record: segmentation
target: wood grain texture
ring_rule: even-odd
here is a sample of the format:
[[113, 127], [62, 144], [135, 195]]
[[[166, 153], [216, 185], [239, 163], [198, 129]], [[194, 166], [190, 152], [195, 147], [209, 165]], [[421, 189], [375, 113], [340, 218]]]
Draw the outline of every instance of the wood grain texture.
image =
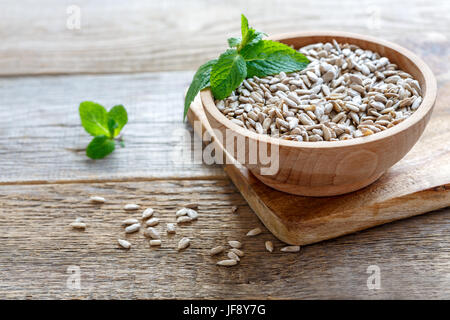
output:
[[[388, 172], [377, 181], [366, 188], [342, 196], [314, 198], [291, 195], [273, 189], [262, 183], [246, 168], [239, 164], [235, 164], [231, 155], [225, 151], [225, 170], [251, 207], [268, 229], [279, 239], [290, 244], [301, 245], [310, 244], [361, 230], [392, 221], [409, 217], [450, 206], [450, 144], [444, 142], [449, 140], [450, 122], [448, 111], [448, 101], [439, 98], [430, 126], [434, 130], [428, 130], [405, 158], [392, 167]], [[198, 122], [202, 124], [201, 129], [213, 137], [218, 149], [223, 150], [212, 131], [199, 96], [197, 96], [190, 109], [188, 117], [192, 126], [199, 129]], [[450, 90], [444, 87], [441, 91], [444, 97], [450, 94]], [[438, 146], [433, 147], [433, 141], [438, 141]], [[205, 134], [197, 129], [198, 134]]]
[[[419, 108], [406, 120], [390, 129], [370, 136], [342, 141], [322, 141], [313, 143], [284, 140], [252, 132], [232, 122], [216, 107], [211, 90], [202, 90], [201, 97], [204, 111], [213, 130], [218, 131], [223, 139], [222, 144], [229, 153], [265, 184], [277, 190], [292, 194], [306, 196], [335, 196], [359, 190], [371, 184], [408, 153], [420, 137], [430, 118], [436, 98], [436, 79], [427, 65], [419, 58], [411, 52], [398, 45], [367, 36], [341, 32], [328, 33], [318, 32], [305, 32], [274, 36], [274, 38], [297, 49], [310, 44], [332, 42], [356, 44], [360, 48], [378, 52], [397, 65], [402, 70], [412, 75], [420, 84], [423, 100]], [[444, 132], [448, 131], [448, 119], [437, 116], [439, 123], [434, 123]], [[434, 150], [429, 148], [424, 144], [420, 153], [428, 152], [430, 158]], [[242, 141], [242, 145], [235, 146], [234, 140]], [[439, 136], [442, 140], [446, 141], [446, 136]], [[271, 154], [269, 162], [267, 154]], [[450, 183], [450, 179], [443, 184]], [[271, 168], [270, 173], [265, 173]]]
[[[170, 151], [176, 146], [185, 151], [188, 145], [174, 131], [193, 133], [189, 126], [180, 122], [183, 94], [195, 69], [207, 60], [216, 57], [226, 46], [225, 38], [239, 34], [239, 14], [245, 13], [256, 28], [271, 34], [300, 30], [324, 29], [343, 30], [372, 35], [397, 42], [421, 56], [431, 67], [441, 85], [448, 89], [450, 52], [448, 44], [450, 38], [449, 1], [332, 1], [244, 1], [170, 0], [164, 1], [70, 0], [2, 0], [0, 4], [0, 75], [9, 77], [0, 78], [0, 284], [0, 297], [5, 298], [130, 298], [324, 298], [418, 298], [449, 298], [449, 209], [387, 225], [303, 248], [299, 254], [282, 254], [277, 250], [283, 245], [266, 230], [258, 237], [247, 239], [243, 234], [260, 223], [237, 190], [228, 180], [221, 167], [171, 162]], [[174, 238], [184, 235], [193, 237], [192, 247], [179, 255], [173, 250], [176, 240], [164, 238], [166, 248], [150, 249], [140, 235], [129, 236], [135, 247], [127, 253], [118, 249], [115, 241], [121, 233], [120, 220], [131, 215], [120, 209], [124, 203], [131, 201], [156, 208], [164, 223], [173, 218], [174, 209], [193, 199], [200, 201], [200, 221], [183, 228]], [[104, 161], [90, 162], [82, 153], [90, 139], [80, 126], [76, 108], [85, 99], [97, 100], [109, 107], [117, 103], [124, 103], [130, 112], [130, 122], [125, 130], [126, 149], [119, 149]], [[205, 250], [228, 239], [243, 238], [246, 255], [239, 266], [229, 269], [217, 268]], [[367, 290], [367, 266], [376, 264], [381, 268], [381, 290]], [[81, 8], [81, 30], [66, 29], [67, 7], [74, 4]], [[81, 268], [81, 290], [67, 289], [67, 268], [74, 265]], [[72, 231], [68, 225], [77, 216], [85, 217], [89, 226], [85, 233]], [[90, 193], [108, 197], [108, 204], [98, 207], [85, 202]], [[79, 73], [97, 74], [87, 76], [15, 77], [19, 75], [72, 74]], [[273, 240], [277, 251], [270, 255], [264, 249], [264, 240]], [[449, 90], [444, 90], [441, 99], [450, 102]], [[229, 213], [231, 205], [239, 206], [238, 215]], [[131, 73], [135, 74], [103, 76], [98, 73]], [[432, 141], [432, 147], [441, 147], [442, 141]], [[170, 70], [189, 70], [189, 72], [160, 72]]]
[[[301, 253], [280, 253], [283, 244], [277, 240], [263, 227], [234, 186], [228, 181], [183, 180], [166, 180], [147, 182], [0, 186], [0, 295], [4, 298], [128, 299], [145, 298], [160, 299], [179, 298], [256, 298], [260, 299], [297, 298], [359, 298], [364, 299], [391, 298], [449, 298], [450, 249], [448, 210], [387, 225], [356, 234], [302, 248]], [[146, 207], [153, 207], [162, 222], [156, 229], [163, 230], [166, 222], [173, 221], [176, 208], [193, 200], [199, 201], [199, 220], [178, 228], [176, 235], [169, 237], [162, 232], [162, 248], [151, 249], [141, 233], [125, 236], [134, 245], [129, 252], [119, 249], [116, 242], [118, 237], [125, 237], [120, 224], [123, 219], [140, 215], [140, 211], [136, 213], [126, 212], [121, 208], [125, 203], [134, 202]], [[229, 268], [219, 267], [214, 264], [222, 257], [209, 257], [208, 249], [232, 239], [242, 240], [245, 254], [239, 265]], [[378, 265], [381, 270], [381, 290], [367, 289], [367, 268], [371, 265]], [[74, 290], [66, 287], [69, 266], [79, 266], [81, 273], [81, 290]], [[88, 225], [85, 232], [71, 230], [69, 224], [78, 216], [83, 217]], [[191, 237], [192, 245], [180, 254], [175, 249], [176, 242], [183, 236]], [[102, 205], [91, 204], [86, 199], [92, 194], [103, 196], [109, 201]], [[259, 225], [264, 231], [261, 235], [249, 238], [244, 233]], [[272, 254], [264, 250], [265, 240], [274, 241], [275, 250]], [[238, 213], [231, 213], [231, 205], [239, 206]]]
[[[168, 72], [130, 75], [17, 77], [0, 79], [0, 179], [0, 183], [36, 183], [78, 181], [97, 181], [102, 180], [180, 178], [189, 177], [211, 179], [224, 177], [223, 170], [216, 166], [206, 166], [193, 158], [192, 146], [195, 140], [189, 125], [182, 122], [182, 95], [192, 77], [192, 72]], [[78, 111], [79, 102], [90, 99], [102, 104], [109, 108], [117, 104], [125, 105], [129, 114], [129, 123], [124, 130], [125, 148], [119, 148], [106, 159], [98, 161], [89, 160], [85, 154], [85, 149], [92, 137], [87, 134], [81, 126]]]
[[[341, 1], [325, 0], [318, 3], [313, 0], [301, 1], [243, 0], [219, 1], [198, 0], [194, 1], [175, 0], [155, 1], [129, 0], [125, 4], [119, 0], [79, 0], [75, 2], [67, 0], [43, 0], [38, 2], [30, 0], [3, 0], [0, 4], [0, 35], [2, 42], [0, 49], [0, 75], [136, 72], [179, 70], [193, 70], [206, 61], [215, 57], [226, 48], [226, 38], [239, 35], [240, 13], [246, 13], [252, 26], [269, 34], [310, 30], [333, 30], [348, 31], [372, 35], [398, 42], [410, 49], [419, 50], [418, 54], [427, 54], [436, 43], [446, 42], [450, 37], [449, 19], [450, 3], [446, 1], [392, 1], [386, 0], [374, 1]], [[77, 5], [81, 10], [81, 29], [70, 30], [65, 26], [70, 15], [66, 11], [70, 5]]]

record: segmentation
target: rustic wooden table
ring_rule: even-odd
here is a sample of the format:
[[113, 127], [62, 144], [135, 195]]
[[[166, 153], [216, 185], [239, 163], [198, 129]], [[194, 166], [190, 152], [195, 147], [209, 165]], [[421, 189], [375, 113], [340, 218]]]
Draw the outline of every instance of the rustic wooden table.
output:
[[[433, 68], [439, 84], [439, 103], [450, 105], [450, 3], [446, 1], [378, 1], [365, 4], [361, 1], [222, 1], [136, 1], [77, 0], [76, 7], [70, 7], [73, 1], [43, 0], [39, 2], [2, 0], [0, 4], [0, 289], [0, 298], [158, 298], [363, 298], [450, 298], [450, 208], [303, 248], [300, 254], [267, 253], [263, 241], [271, 239], [278, 249], [282, 244], [266, 231], [261, 236], [245, 239], [244, 232], [261, 224], [220, 167], [177, 161], [190, 147], [191, 128], [181, 121], [183, 94], [196, 68], [206, 60], [215, 57], [226, 45], [226, 37], [239, 33], [239, 14], [246, 13], [252, 25], [270, 34], [289, 31], [319, 29], [343, 30], [373, 35], [399, 43], [420, 55]], [[200, 220], [180, 229], [176, 236], [164, 238], [162, 249], [150, 249], [141, 235], [129, 236], [134, 245], [131, 251], [118, 250], [116, 240], [122, 232], [119, 221], [131, 215], [122, 210], [123, 203], [134, 202], [153, 208], [164, 223], [173, 220], [174, 210], [192, 200], [199, 202]], [[85, 157], [84, 149], [90, 138], [80, 126], [77, 109], [82, 100], [98, 101], [109, 107], [122, 102], [129, 110], [130, 120], [125, 132], [126, 147], [117, 149], [108, 159], [93, 162]], [[218, 268], [206, 250], [229, 239], [243, 239], [246, 254], [238, 267]], [[381, 289], [370, 290], [367, 285], [368, 269], [372, 264], [380, 267]], [[78, 216], [85, 217], [89, 226], [85, 232], [73, 232], [68, 225]], [[192, 246], [179, 254], [173, 249], [182, 235], [192, 237]], [[92, 205], [86, 200], [92, 193], [109, 199], [105, 205]], [[80, 289], [70, 281], [73, 270], [80, 272]], [[74, 19], [79, 8], [80, 12], [80, 30]], [[239, 206], [238, 214], [230, 212], [232, 206]]]

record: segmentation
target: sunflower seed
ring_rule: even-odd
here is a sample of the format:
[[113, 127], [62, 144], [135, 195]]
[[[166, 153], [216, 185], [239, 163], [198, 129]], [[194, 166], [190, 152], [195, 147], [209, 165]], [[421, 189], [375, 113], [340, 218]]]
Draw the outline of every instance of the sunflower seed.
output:
[[82, 230], [86, 229], [87, 225], [85, 223], [78, 221], [74, 221], [76, 222], [73, 222], [69, 225], [74, 229], [82, 229]]
[[231, 259], [227, 260], [222, 260], [217, 262], [217, 265], [222, 266], [233, 266], [237, 264], [237, 260]]
[[229, 251], [227, 255], [230, 259], [233, 259], [237, 261], [241, 261], [240, 260], [239, 256], [234, 253], [235, 252]]
[[167, 233], [172, 234], [176, 233], [176, 227], [174, 223], [167, 223], [166, 227], [167, 231]]
[[106, 201], [107, 200], [103, 197], [97, 196], [92, 196], [88, 199], [92, 202], [97, 203], [105, 203]]
[[161, 240], [159, 239], [155, 239], [157, 240], [150, 240], [149, 242], [150, 246], [160, 246], [161, 244]]
[[148, 238], [156, 239], [160, 239], [160, 235], [158, 231], [156, 229], [152, 227], [148, 227], [144, 232], [144, 236]]
[[136, 224], [140, 223], [139, 222], [137, 219], [133, 218], [128, 218], [130, 219], [126, 219], [122, 221], [122, 225], [125, 226]]
[[179, 216], [177, 219], [176, 223], [179, 224], [189, 222], [193, 221], [192, 220], [189, 216]]
[[258, 235], [263, 231], [259, 228], [255, 228], [251, 230], [245, 235], [250, 236], [254, 236]]
[[237, 206], [232, 206], [231, 209], [232, 214], [233, 213], [237, 212], [238, 208]]
[[159, 224], [159, 219], [157, 218], [150, 218], [150, 219], [146, 221], [146, 226], [150, 227], [155, 226], [158, 224]]
[[196, 220], [198, 218], [198, 214], [197, 211], [196, 211], [192, 209], [188, 209], [187, 214], [190, 219], [191, 217], [191, 220]]
[[244, 256], [244, 252], [236, 248], [232, 248], [228, 251], [232, 251], [233, 252], [240, 257], [243, 257]]
[[219, 246], [215, 247], [211, 249], [210, 250], [210, 254], [211, 256], [216, 255], [224, 251], [226, 249], [222, 246]]
[[286, 246], [282, 248], [281, 247], [280, 251], [285, 252], [296, 252], [300, 251], [300, 246]]
[[147, 208], [142, 214], [142, 219], [144, 219], [144, 220], [149, 218], [153, 216], [154, 212], [155, 211], [151, 208]]
[[178, 251], [182, 250], [186, 248], [190, 245], [190, 239], [186, 237], [184, 237], [178, 242], [177, 249]]
[[118, 242], [121, 247], [125, 249], [130, 249], [131, 247], [131, 243], [127, 241], [122, 239], [118, 239]]
[[179, 209], [176, 213], [176, 217], [183, 216], [187, 215], [188, 212], [188, 208], [183, 208]]
[[135, 204], [127, 204], [124, 206], [124, 210], [130, 211], [133, 210], [137, 210], [141, 207], [139, 205]]
[[139, 231], [140, 227], [141, 227], [140, 223], [135, 223], [131, 225], [130, 225], [125, 228], [125, 233], [133, 233]]
[[273, 252], [274, 247], [272, 242], [271, 241], [267, 241], [265, 242], [265, 246], [267, 250], [267, 251], [272, 252]]
[[233, 240], [234, 241], [228, 241], [228, 244], [233, 248], [241, 248], [242, 246], [241, 242]]

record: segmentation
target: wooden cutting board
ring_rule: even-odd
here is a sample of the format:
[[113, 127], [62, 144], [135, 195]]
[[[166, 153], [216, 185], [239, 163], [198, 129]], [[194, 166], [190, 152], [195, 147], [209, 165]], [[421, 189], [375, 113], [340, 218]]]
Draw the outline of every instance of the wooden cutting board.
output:
[[[441, 88], [431, 120], [420, 140], [406, 156], [375, 183], [361, 190], [346, 195], [318, 198], [290, 195], [268, 187], [255, 178], [248, 170], [240, 165], [225, 164], [224, 169], [256, 214], [268, 229], [280, 240], [290, 244], [301, 245], [309, 244], [355, 232], [375, 226], [450, 206], [450, 114], [448, 106], [450, 99], [450, 86]], [[198, 136], [206, 131], [214, 136], [203, 109], [203, 107], [198, 95], [188, 112], [188, 119]], [[198, 121], [194, 126], [194, 121]]]

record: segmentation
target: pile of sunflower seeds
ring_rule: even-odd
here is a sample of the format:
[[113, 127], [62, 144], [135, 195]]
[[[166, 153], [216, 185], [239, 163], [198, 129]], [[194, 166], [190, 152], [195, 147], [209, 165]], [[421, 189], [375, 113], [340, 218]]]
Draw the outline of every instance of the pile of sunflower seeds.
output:
[[411, 75], [398, 69], [397, 65], [390, 62], [387, 58], [369, 50], [364, 50], [353, 44], [338, 44], [334, 39], [332, 43], [317, 43], [303, 47], [299, 51], [311, 61], [307, 68], [299, 72], [287, 74], [282, 72], [278, 75], [261, 78], [255, 77], [246, 80], [225, 100], [216, 101], [217, 108], [229, 119], [236, 124], [257, 133], [288, 140], [301, 141], [332, 141], [345, 140], [370, 135], [388, 129], [406, 119], [418, 108], [422, 101], [420, 84]]

